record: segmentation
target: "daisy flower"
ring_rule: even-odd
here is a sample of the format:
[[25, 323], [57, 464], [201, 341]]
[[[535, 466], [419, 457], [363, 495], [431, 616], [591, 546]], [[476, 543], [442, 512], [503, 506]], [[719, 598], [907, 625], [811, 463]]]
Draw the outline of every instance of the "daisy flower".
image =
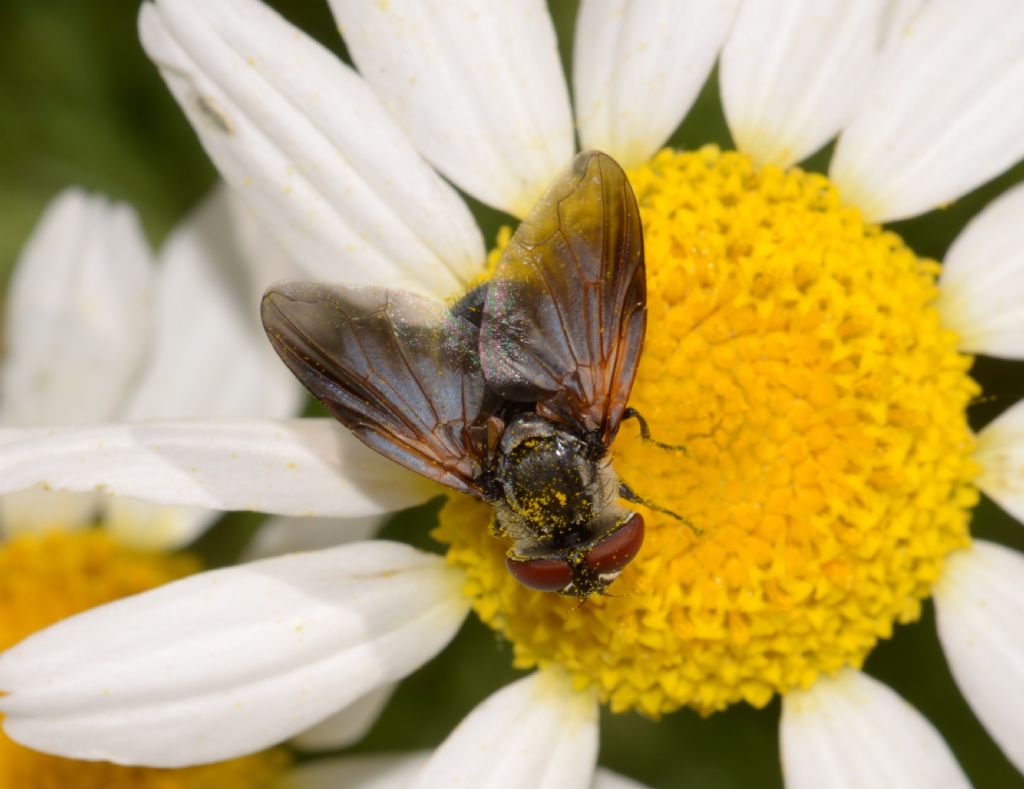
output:
[[[470, 609], [512, 644], [515, 666], [540, 670], [487, 698], [428, 759], [412, 785], [589, 785], [595, 770], [598, 704], [658, 717], [688, 706], [707, 715], [741, 701], [760, 707], [782, 696], [781, 747], [786, 785], [967, 785], [964, 774], [937, 730], [904, 699], [859, 670], [871, 650], [934, 597], [943, 649], [964, 696], [1011, 762], [1024, 769], [1021, 555], [969, 537], [969, 520], [981, 490], [1018, 518], [1024, 517], [1024, 407], [1017, 404], [975, 437], [964, 412], [980, 391], [968, 374], [972, 354], [1021, 356], [1024, 189], [1012, 190], [977, 217], [950, 249], [944, 266], [920, 257], [883, 224], [953, 201], [1024, 157], [1024, 8], [1009, 1], [902, 3], [583, 2], [577, 19], [572, 112], [551, 22], [541, 2], [331, 2], [357, 74], [256, 0], [156, 0], [140, 13], [142, 40], [224, 178], [310, 277], [405, 288], [449, 299], [485, 275], [487, 254], [470, 214], [448, 182], [486, 204], [521, 217], [580, 143], [607, 151], [629, 169], [645, 227], [650, 323], [632, 401], [661, 440], [689, 446], [688, 456], [660, 452], [624, 429], [612, 449], [621, 477], [644, 482], [644, 495], [700, 524], [700, 535], [649, 511], [646, 543], [607, 597], [578, 603], [521, 587], [504, 568], [504, 546], [487, 534], [488, 506], [450, 497], [434, 534], [448, 546], [445, 559], [385, 541], [364, 541], [203, 574], [71, 619], [22, 643], [0, 658], [6, 731], [25, 745], [74, 756], [167, 765], [222, 759], [272, 745], [410, 673], [444, 647]], [[311, 516], [372, 516], [425, 500], [440, 491], [380, 458], [328, 420], [205, 421], [7, 433], [0, 438], [0, 486], [11, 491], [44, 481], [57, 490], [105, 490], [169, 504]], [[717, 59], [725, 114], [738, 151], [659, 149], [683, 118]], [[794, 165], [837, 137], [827, 177]]]
[[[264, 284], [289, 270], [281, 257], [253, 253], [251, 220], [224, 189], [216, 191], [172, 233], [156, 260], [133, 208], [71, 188], [52, 200], [16, 263], [8, 294], [6, 316], [6, 353], [0, 373], [0, 423], [6, 428], [61, 427], [153, 419], [219, 417], [242, 414], [271, 418], [294, 414], [301, 405], [301, 390], [279, 372], [279, 365], [268, 351], [260, 328], [247, 306]], [[37, 487], [0, 498], [0, 529], [7, 535], [54, 526], [76, 529], [100, 519], [121, 541], [148, 548], [174, 548], [189, 543], [222, 514], [218, 511], [167, 507], [100, 495], [95, 491], [69, 493]], [[222, 374], [224, 359], [233, 360], [232, 376]]]
[[[7, 350], [0, 372], [0, 423], [6, 426], [82, 425], [120, 419], [248, 413], [269, 418], [295, 413], [302, 394], [278, 369], [247, 306], [266, 277], [252, 267], [265, 256], [243, 253], [237, 232], [245, 229], [246, 216], [223, 190], [216, 192], [174, 231], [156, 260], [133, 208], [71, 188], [52, 200], [16, 263], [5, 307]], [[0, 649], [9, 647], [41, 628], [82, 610], [149, 589], [199, 570], [199, 562], [188, 555], [162, 552], [188, 543], [222, 513], [215, 511], [165, 507], [88, 492], [72, 493], [34, 488], [0, 497]], [[70, 761], [33, 752], [0, 735], [0, 783], [6, 786], [77, 785], [84, 781], [106, 786], [192, 785], [212, 780], [253, 787], [285, 767], [286, 753], [272, 750], [231, 762], [174, 773]], [[235, 360], [235, 381], [216, 374], [222, 355]]]

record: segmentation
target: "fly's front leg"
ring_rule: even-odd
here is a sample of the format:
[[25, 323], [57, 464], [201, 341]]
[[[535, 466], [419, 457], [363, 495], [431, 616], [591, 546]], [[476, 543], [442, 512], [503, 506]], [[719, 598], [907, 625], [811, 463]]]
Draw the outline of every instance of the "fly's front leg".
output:
[[685, 445], [677, 445], [665, 443], [652, 438], [649, 426], [645, 418], [634, 408], [628, 406], [623, 413], [622, 420], [635, 419], [639, 424], [642, 440], [647, 443], [650, 443], [664, 450], [680, 452], [691, 458], [689, 451]]
[[627, 483], [620, 481], [619, 486], [619, 493], [620, 497], [632, 503], [640, 504], [652, 510], [669, 516], [687, 526], [695, 535], [699, 536], [704, 532], [686, 518], [671, 510], [651, 500], [636, 493]]

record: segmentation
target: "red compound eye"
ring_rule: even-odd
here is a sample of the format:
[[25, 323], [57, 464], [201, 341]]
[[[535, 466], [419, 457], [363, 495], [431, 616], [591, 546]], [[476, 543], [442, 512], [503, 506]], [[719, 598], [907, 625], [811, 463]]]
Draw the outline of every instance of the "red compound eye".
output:
[[570, 585], [573, 577], [572, 569], [566, 561], [542, 558], [538, 559], [521, 560], [506, 556], [506, 566], [514, 577], [521, 583], [529, 588], [539, 591], [561, 591]]
[[644, 522], [640, 513], [632, 513], [622, 525], [590, 549], [586, 556], [586, 563], [591, 570], [599, 574], [618, 573], [639, 553], [644, 537]]

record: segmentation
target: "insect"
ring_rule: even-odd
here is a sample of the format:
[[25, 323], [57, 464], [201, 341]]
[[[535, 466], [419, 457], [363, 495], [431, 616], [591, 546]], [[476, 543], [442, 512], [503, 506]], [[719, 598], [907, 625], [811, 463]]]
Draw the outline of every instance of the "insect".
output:
[[619, 496], [649, 505], [618, 480], [607, 453], [624, 418], [638, 417], [644, 437], [649, 438], [646, 422], [627, 405], [642, 350], [646, 326], [646, 285], [642, 229], [636, 199], [622, 169], [606, 154], [591, 151], [578, 154], [553, 183], [512, 236], [492, 278], [450, 307], [409, 292], [374, 287], [292, 282], [272, 286], [263, 297], [261, 312], [266, 333], [283, 361], [327, 410], [368, 446], [409, 469], [493, 505], [492, 533], [512, 541], [505, 560], [512, 575], [527, 587], [583, 598], [604, 591], [639, 552], [644, 538], [644, 517], [621, 506]]

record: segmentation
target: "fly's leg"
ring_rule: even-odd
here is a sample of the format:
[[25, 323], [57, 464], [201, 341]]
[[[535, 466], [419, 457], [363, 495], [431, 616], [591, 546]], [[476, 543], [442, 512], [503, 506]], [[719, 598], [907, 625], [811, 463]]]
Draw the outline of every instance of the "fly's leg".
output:
[[[688, 457], [691, 457], [689, 451], [685, 445], [677, 445], [665, 443], [652, 438], [649, 426], [645, 418], [635, 409], [631, 407], [627, 407], [623, 413], [622, 421], [632, 418], [637, 420], [640, 428], [641, 436], [644, 442], [652, 444], [662, 449], [669, 451], [681, 452]], [[655, 506], [651, 509], [657, 509]]]
[[632, 503], [640, 504], [654, 511], [665, 514], [682, 523], [686, 526], [698, 536], [703, 535], [703, 531], [686, 518], [671, 510], [651, 500], [637, 494], [627, 483], [620, 481], [619, 486], [619, 493], [620, 497]]
[[[681, 452], [688, 457], [692, 457], [687, 447], [683, 445], [670, 444], [656, 440], [651, 435], [649, 425], [644, 417], [635, 409], [631, 407], [627, 407], [623, 413], [622, 421], [632, 418], [637, 420], [640, 427], [641, 437], [643, 441], [650, 443], [664, 450]], [[692, 438], [704, 438], [712, 436], [715, 428], [710, 432], [691, 435]]]

